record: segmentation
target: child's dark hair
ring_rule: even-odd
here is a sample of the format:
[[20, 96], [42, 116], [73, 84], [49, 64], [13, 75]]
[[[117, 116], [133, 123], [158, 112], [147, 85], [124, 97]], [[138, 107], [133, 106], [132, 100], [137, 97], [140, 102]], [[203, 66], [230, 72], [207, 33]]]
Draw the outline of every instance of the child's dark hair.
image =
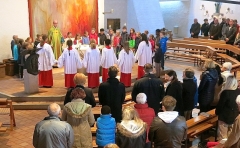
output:
[[105, 30], [102, 28], [101, 27], [100, 32]]
[[102, 106], [101, 111], [102, 116], [103, 115], [110, 114], [111, 112], [111, 108], [109, 106], [105, 105], [106, 106]]
[[68, 47], [72, 46], [73, 43], [71, 39], [70, 39], [66, 41], [68, 42], [67, 43]]
[[106, 39], [105, 41], [105, 45], [108, 46], [111, 44], [111, 40], [110, 39]]

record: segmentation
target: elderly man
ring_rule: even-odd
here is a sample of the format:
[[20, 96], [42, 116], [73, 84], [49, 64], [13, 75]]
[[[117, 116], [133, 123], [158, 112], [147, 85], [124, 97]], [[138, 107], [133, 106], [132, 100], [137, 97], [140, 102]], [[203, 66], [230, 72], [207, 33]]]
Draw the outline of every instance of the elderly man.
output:
[[158, 148], [161, 147], [181, 148], [182, 144], [181, 142], [186, 139], [187, 135], [187, 127], [185, 118], [181, 116], [179, 116], [178, 112], [174, 111], [173, 111], [176, 105], [176, 101], [173, 97], [169, 96], [165, 96], [163, 99], [162, 104], [162, 110], [165, 112], [159, 112], [157, 117], [155, 117], [150, 127], [148, 137], [151, 142], [154, 142], [154, 147]]
[[119, 81], [116, 77], [118, 73], [118, 69], [114, 66], [111, 66], [108, 70], [108, 75], [109, 77], [106, 82], [100, 84], [98, 92], [99, 101], [102, 106], [107, 105], [111, 108], [112, 112], [112, 117], [114, 117], [116, 121], [117, 122], [121, 122], [122, 118], [122, 105], [125, 99], [125, 87], [123, 83], [119, 82]]
[[58, 21], [56, 20], [54, 20], [53, 23], [53, 25], [50, 29], [48, 33], [49, 43], [52, 46], [55, 58], [56, 59], [58, 59], [60, 56], [62, 52], [62, 47], [61, 47], [63, 42], [65, 42], [61, 39], [63, 39], [63, 37], [60, 30], [57, 26], [58, 25]]
[[197, 19], [194, 19], [194, 23], [192, 25], [190, 29], [190, 33], [192, 38], [198, 38], [199, 32], [200, 34], [200, 30], [201, 26], [200, 28], [201, 25], [199, 24]]
[[74, 134], [71, 125], [63, 121], [58, 117], [61, 113], [61, 109], [59, 105], [55, 103], [51, 103], [48, 108], [48, 112], [49, 116], [44, 118], [45, 119], [36, 124], [33, 137], [33, 146], [36, 148], [71, 148], [73, 144], [74, 140]]
[[157, 78], [155, 74], [153, 72], [153, 68], [151, 64], [145, 64], [144, 66], [144, 70], [145, 74], [142, 78], [136, 81], [133, 87], [132, 94], [131, 93], [132, 99], [132, 100], [136, 102], [137, 95], [140, 93], [145, 93], [148, 99], [147, 102], [149, 107], [153, 108], [156, 114], [159, 112], [160, 104], [164, 95], [164, 86], [161, 80]]
[[210, 39], [214, 40], [218, 40], [219, 38], [219, 33], [221, 30], [218, 20], [219, 19], [215, 19], [214, 22], [214, 24], [212, 24], [209, 31]]

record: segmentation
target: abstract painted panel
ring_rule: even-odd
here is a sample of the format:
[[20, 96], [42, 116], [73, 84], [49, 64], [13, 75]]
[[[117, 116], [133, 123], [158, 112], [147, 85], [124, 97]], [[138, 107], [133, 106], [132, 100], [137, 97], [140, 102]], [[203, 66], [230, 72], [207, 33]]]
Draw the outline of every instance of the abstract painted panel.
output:
[[72, 32], [73, 36], [77, 33], [84, 34], [84, 30], [90, 32], [92, 27], [97, 29], [98, 25], [98, 1], [96, 0], [28, 0], [29, 6], [29, 12], [30, 32], [32, 37], [35, 37], [37, 33], [38, 34], [47, 34], [48, 31], [52, 25], [53, 20], [58, 20], [58, 26], [61, 30], [63, 36], [66, 37], [67, 33], [68, 32]]

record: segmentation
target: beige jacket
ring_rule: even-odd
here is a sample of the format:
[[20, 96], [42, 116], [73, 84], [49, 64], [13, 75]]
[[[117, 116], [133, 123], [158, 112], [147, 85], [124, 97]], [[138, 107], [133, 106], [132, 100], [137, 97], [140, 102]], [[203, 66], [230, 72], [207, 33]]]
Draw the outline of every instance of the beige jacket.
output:
[[240, 148], [240, 131], [239, 133], [240, 129], [240, 115], [238, 115], [238, 116], [235, 120], [232, 131], [228, 138], [228, 139], [224, 145], [224, 148]]
[[73, 148], [92, 148], [92, 139], [91, 126], [93, 126], [95, 121], [94, 116], [91, 109], [91, 106], [87, 104], [81, 99], [75, 99], [71, 101], [73, 102], [67, 103], [64, 107], [62, 116], [62, 120], [66, 121], [72, 126], [74, 133], [74, 141]]

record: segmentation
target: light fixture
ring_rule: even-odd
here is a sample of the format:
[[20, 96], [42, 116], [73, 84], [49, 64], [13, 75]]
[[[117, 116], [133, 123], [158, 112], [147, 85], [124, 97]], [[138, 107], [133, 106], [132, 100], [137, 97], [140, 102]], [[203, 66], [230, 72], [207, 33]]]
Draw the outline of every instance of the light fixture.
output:
[[112, 9], [108, 12], [103, 12], [103, 14], [112, 14], [114, 10], [115, 9]]
[[200, 10], [205, 10], [205, 6], [203, 4], [200, 6]]

